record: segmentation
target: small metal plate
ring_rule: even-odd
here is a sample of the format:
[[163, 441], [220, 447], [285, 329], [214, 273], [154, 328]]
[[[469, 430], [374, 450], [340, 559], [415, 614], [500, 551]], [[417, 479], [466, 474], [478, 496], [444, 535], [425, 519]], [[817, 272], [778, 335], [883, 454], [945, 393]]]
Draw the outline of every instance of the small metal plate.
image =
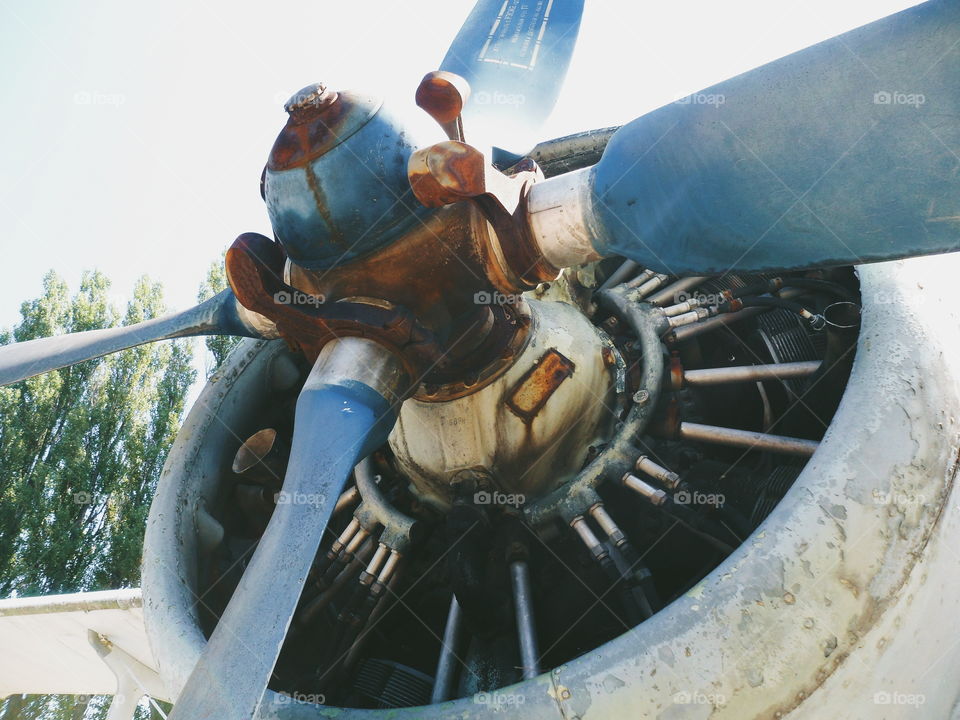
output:
[[507, 402], [508, 407], [523, 420], [528, 423], [532, 421], [564, 380], [572, 375], [575, 369], [575, 364], [555, 349], [550, 348], [521, 379], [513, 389]]

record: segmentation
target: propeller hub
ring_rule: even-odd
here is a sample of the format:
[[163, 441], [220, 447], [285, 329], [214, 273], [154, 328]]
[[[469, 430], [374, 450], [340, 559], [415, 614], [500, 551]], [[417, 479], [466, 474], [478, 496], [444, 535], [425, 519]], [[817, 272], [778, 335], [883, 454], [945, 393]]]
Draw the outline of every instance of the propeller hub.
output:
[[323, 270], [379, 250], [419, 224], [430, 212], [413, 198], [406, 172], [408, 159], [416, 148], [423, 145], [392, 112], [384, 108], [381, 99], [347, 91], [337, 92], [318, 82], [295, 93], [284, 105], [289, 117], [271, 149], [264, 174], [263, 193], [273, 230], [291, 260], [304, 268]]

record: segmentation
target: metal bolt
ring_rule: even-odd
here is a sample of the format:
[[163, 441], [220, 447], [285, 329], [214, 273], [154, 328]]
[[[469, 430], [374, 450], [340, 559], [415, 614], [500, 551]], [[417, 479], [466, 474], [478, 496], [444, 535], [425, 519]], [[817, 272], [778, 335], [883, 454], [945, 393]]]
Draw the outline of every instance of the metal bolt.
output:
[[642, 406], [648, 403], [650, 398], [650, 393], [646, 390], [638, 390], [633, 396], [633, 401], [638, 405]]
[[290, 97], [284, 105], [284, 110], [296, 120], [306, 119], [327, 109], [337, 100], [338, 94], [334, 91], [330, 90], [322, 83], [315, 83], [302, 89]]

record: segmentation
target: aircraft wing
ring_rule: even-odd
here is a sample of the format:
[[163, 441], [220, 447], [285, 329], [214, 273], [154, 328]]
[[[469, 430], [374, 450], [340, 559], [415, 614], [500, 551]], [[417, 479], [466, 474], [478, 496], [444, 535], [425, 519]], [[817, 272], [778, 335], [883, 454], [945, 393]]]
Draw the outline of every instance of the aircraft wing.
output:
[[13, 694], [114, 694], [120, 692], [147, 694], [163, 699], [167, 694], [159, 678], [148, 644], [143, 621], [141, 590], [128, 589], [0, 600], [0, 645], [5, 649], [0, 655], [0, 698]]

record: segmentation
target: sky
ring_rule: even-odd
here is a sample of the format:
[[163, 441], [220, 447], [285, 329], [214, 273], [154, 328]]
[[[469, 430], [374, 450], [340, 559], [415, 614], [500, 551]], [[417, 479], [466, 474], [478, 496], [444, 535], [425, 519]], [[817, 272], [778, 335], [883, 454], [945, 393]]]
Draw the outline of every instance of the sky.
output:
[[[0, 287], [0, 327], [17, 322], [21, 301], [39, 295], [43, 275], [52, 267], [76, 289], [82, 270], [98, 268], [111, 277], [118, 302], [129, 296], [136, 278], [144, 274], [163, 283], [171, 310], [191, 306], [209, 264], [243, 231], [271, 232], [257, 185], [267, 154], [285, 119], [282, 102], [298, 89], [320, 79], [335, 89], [351, 88], [382, 95], [398, 110], [418, 114], [412, 99], [421, 76], [438, 65], [474, 0], [237, 3], [218, 0], [167, 0], [151, 3], [112, 0], [0, 2], [0, 222], [3, 256]], [[645, 2], [634, 0], [587, 0], [579, 41], [559, 104], [542, 131], [542, 139], [621, 123], [733, 75], [916, 3], [902, 0], [753, 0]]]

